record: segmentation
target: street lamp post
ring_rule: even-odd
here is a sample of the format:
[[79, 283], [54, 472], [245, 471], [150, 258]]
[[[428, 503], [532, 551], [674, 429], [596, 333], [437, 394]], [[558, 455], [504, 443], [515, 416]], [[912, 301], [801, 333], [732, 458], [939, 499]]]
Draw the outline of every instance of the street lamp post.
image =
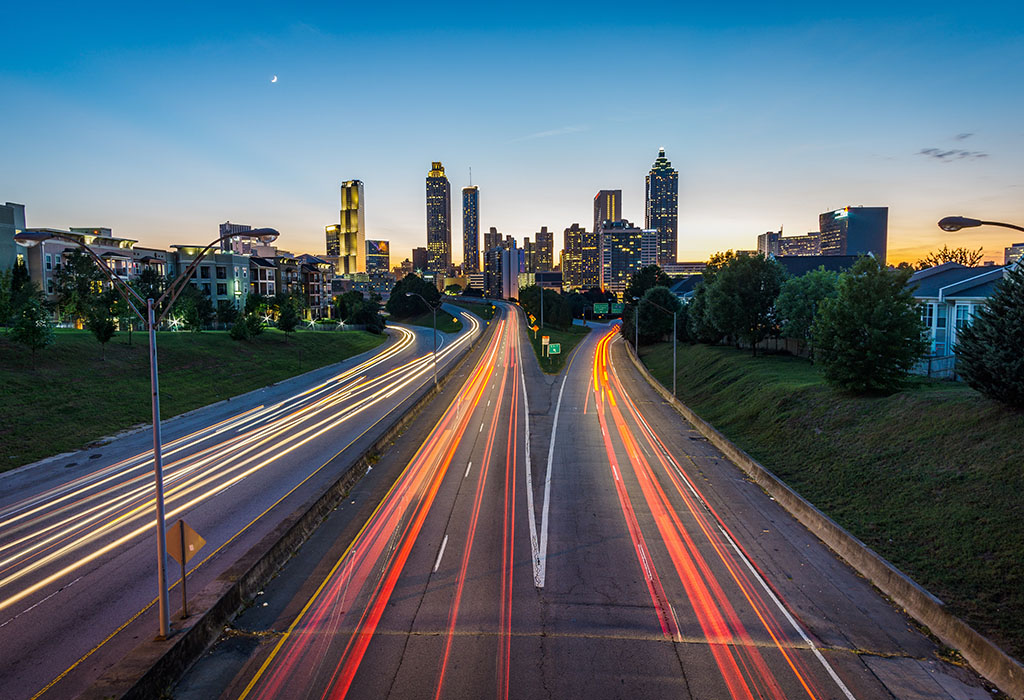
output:
[[[14, 235], [15, 242], [24, 247], [31, 247], [46, 240], [54, 239], [73, 244], [86, 252], [139, 319], [147, 326], [149, 345], [153, 442], [156, 518], [159, 631], [158, 639], [166, 640], [170, 633], [167, 581], [165, 568], [166, 555], [165, 511], [162, 466], [162, 442], [160, 416], [156, 329], [163, 320], [203, 259], [215, 245], [235, 234], [230, 234], [220, 237], [206, 246], [180, 275], [171, 282], [156, 302], [151, 298], [143, 299], [141, 295], [111, 270], [105, 261], [79, 239], [48, 231], [25, 231]], [[275, 229], [264, 228], [251, 231], [248, 235], [259, 238], [265, 243], [270, 243], [279, 236]], [[157, 316], [157, 309], [166, 301], [162, 311]]]
[[639, 322], [638, 324], [639, 305], [640, 297], [632, 297], [632, 300], [636, 303], [635, 310], [635, 341], [634, 346], [635, 354], [639, 360], [638, 341], [638, 334]]
[[432, 305], [420, 294], [413, 292], [406, 292], [407, 297], [415, 296], [419, 298], [431, 309], [433, 316], [433, 377], [435, 388], [438, 384], [437, 375], [437, 340], [436, 317], [436, 308]]
[[670, 313], [673, 318], [673, 370], [672, 374], [673, 386], [672, 391], [674, 397], [677, 396], [676, 391], [677, 343], [678, 339], [677, 334], [677, 323], [678, 311], [672, 312], [649, 299], [645, 299], [646, 302], [666, 313]]
[[950, 216], [942, 219], [938, 222], [938, 226], [943, 230], [949, 232], [956, 232], [963, 228], [977, 227], [984, 225], [1004, 227], [1020, 231], [1024, 231], [1024, 227], [1012, 224], [1000, 222], [979, 220], [960, 216]]

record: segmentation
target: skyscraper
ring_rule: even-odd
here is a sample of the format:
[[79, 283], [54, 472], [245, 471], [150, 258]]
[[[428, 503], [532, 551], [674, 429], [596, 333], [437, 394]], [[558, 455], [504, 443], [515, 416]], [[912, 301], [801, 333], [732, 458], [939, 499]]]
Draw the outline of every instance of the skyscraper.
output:
[[433, 162], [426, 180], [426, 203], [428, 268], [442, 284], [451, 267], [451, 188], [441, 162]]
[[504, 236], [494, 227], [490, 227], [488, 232], [484, 233], [484, 252], [485, 252], [501, 245]]
[[366, 272], [372, 275], [388, 273], [390, 269], [389, 241], [385, 240], [366, 240], [367, 253]]
[[418, 274], [419, 274], [428, 269], [428, 250], [424, 247], [412, 248], [412, 262], [413, 270]]
[[554, 269], [554, 233], [549, 231], [545, 225], [536, 233], [535, 244], [535, 271], [549, 271]]
[[581, 231], [580, 253], [581, 285], [585, 289], [601, 286], [601, 234], [600, 230], [589, 232]]
[[622, 195], [620, 190], [602, 190], [597, 193], [594, 202], [594, 221], [593, 232], [599, 232], [604, 221], [618, 221], [622, 219], [621, 204]]
[[350, 274], [366, 272], [366, 252], [363, 189], [363, 183], [359, 180], [350, 180], [342, 183], [340, 190], [341, 203], [339, 224], [326, 226], [326, 247], [328, 259], [333, 263], [336, 274]]
[[582, 238], [586, 232], [578, 223], [574, 223], [564, 230], [561, 263], [563, 278], [563, 287], [567, 289], [576, 289], [583, 287], [582, 276], [582, 262], [581, 258]]
[[[643, 253], [645, 232], [626, 220], [607, 221], [600, 233], [600, 285], [603, 290], [615, 292], [621, 297], [634, 273], [640, 270], [643, 263]], [[648, 255], [653, 258], [657, 239], [653, 232], [646, 232], [648, 243]]]
[[480, 272], [479, 227], [479, 188], [473, 185], [462, 188], [463, 202], [463, 240], [464, 246], [463, 275]]
[[887, 227], [888, 207], [846, 207], [842, 209], [819, 214], [820, 247], [821, 255], [862, 255], [871, 254], [884, 265], [886, 261], [887, 245]]
[[664, 149], [660, 149], [659, 154], [646, 178], [646, 202], [645, 229], [658, 229], [658, 264], [675, 263], [677, 256], [678, 220], [678, 172], [671, 167], [671, 163], [666, 159]]

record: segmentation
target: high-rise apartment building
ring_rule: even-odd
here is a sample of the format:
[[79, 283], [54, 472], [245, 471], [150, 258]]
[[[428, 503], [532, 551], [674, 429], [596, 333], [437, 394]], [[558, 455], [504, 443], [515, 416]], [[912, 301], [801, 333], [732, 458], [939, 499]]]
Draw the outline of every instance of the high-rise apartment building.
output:
[[645, 229], [641, 231], [640, 248], [640, 268], [658, 264], [660, 233], [658, 229]]
[[676, 262], [677, 256], [678, 230], [678, 171], [672, 168], [671, 162], [666, 159], [664, 149], [659, 149], [659, 154], [646, 178], [646, 186], [645, 229], [658, 229], [658, 264]]
[[484, 232], [484, 252], [485, 252], [501, 245], [503, 241], [503, 235], [494, 227], [490, 227], [488, 232]]
[[778, 232], [769, 231], [758, 236], [757, 253], [766, 256], [770, 255], [775, 257], [794, 256], [821, 255], [820, 233], [813, 232], [803, 236], [783, 236], [781, 228]]
[[18, 246], [15, 242], [13, 236], [26, 228], [24, 205], [9, 202], [0, 207], [0, 271], [13, 268], [18, 258]]
[[554, 269], [554, 231], [548, 231], [547, 226], [543, 226], [536, 234], [534, 246], [535, 246], [535, 271], [550, 271]]
[[428, 269], [428, 253], [427, 248], [423, 247], [412, 248], [412, 265], [414, 270], [418, 275]]
[[586, 289], [601, 286], [601, 230], [581, 232], [580, 253], [581, 286]]
[[510, 237], [499, 245], [487, 250], [484, 255], [484, 292], [485, 296], [498, 299], [517, 298], [519, 290], [518, 284], [519, 276], [523, 271], [524, 263], [523, 250], [516, 247], [515, 240]]
[[364, 188], [361, 180], [350, 180], [342, 183], [340, 189], [340, 203], [339, 224], [326, 226], [326, 243], [327, 258], [334, 265], [335, 274], [352, 274], [366, 272], [366, 257], [364, 199]]
[[388, 273], [390, 269], [389, 240], [366, 240], [366, 272], [371, 275]]
[[436, 279], [442, 280], [447, 276], [452, 265], [451, 256], [451, 191], [450, 184], [441, 162], [434, 162], [426, 178], [426, 198], [427, 248], [428, 254], [427, 269], [434, 273]]
[[536, 262], [536, 244], [531, 241], [529, 237], [524, 237], [523, 248], [522, 247], [524, 258], [524, 273], [534, 273], [537, 271]]
[[819, 214], [820, 248], [822, 255], [873, 255], [880, 263], [885, 264], [887, 249], [887, 227], [888, 207], [847, 207]]
[[480, 252], [479, 245], [480, 241], [479, 222], [479, 187], [471, 185], [462, 189], [463, 201], [463, 247], [464, 251], [463, 266], [463, 275], [480, 272]]
[[1004, 249], [1004, 265], [1008, 265], [1021, 259], [1024, 258], [1024, 242], [1016, 243]]
[[577, 222], [564, 230], [563, 237], [563, 246], [561, 256], [561, 265], [563, 280], [563, 287], [567, 289], [577, 289], [582, 287], [582, 262], [581, 257], [582, 237], [585, 232]]
[[599, 232], [604, 221], [618, 221], [622, 219], [621, 202], [621, 190], [602, 190], [597, 193], [594, 202], [594, 219], [593, 232]]
[[625, 220], [606, 221], [600, 232], [600, 285], [603, 290], [614, 292], [621, 297], [632, 276], [641, 269], [642, 264], [645, 234], [648, 242], [648, 255], [653, 254], [656, 249], [657, 236], [654, 231], [644, 231]]

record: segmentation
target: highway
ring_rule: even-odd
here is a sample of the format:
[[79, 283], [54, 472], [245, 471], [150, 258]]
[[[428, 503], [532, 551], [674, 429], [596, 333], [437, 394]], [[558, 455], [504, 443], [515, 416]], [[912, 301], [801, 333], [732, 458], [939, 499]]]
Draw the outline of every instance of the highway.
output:
[[233, 623], [232, 630], [174, 691], [177, 698], [605, 698], [638, 697], [720, 698], [990, 698], [973, 673], [938, 660], [936, 645], [723, 458], [648, 387], [625, 356], [616, 329], [600, 325], [581, 343], [565, 374], [545, 378], [530, 355], [519, 313], [503, 311], [475, 366], [459, 389], [450, 391], [422, 432], [410, 431], [414, 446], [380, 460], [376, 484], [354, 489], [355, 509], [326, 522], [320, 541], [268, 585], [266, 595]]
[[[140, 641], [157, 633], [154, 516], [151, 434], [147, 429], [91, 449], [0, 476], [0, 675], [4, 682], [0, 697], [74, 697]], [[408, 401], [431, 385], [433, 369], [431, 330], [406, 326], [390, 326], [391, 340], [377, 349], [336, 365], [164, 422], [164, 486], [168, 527], [181, 517], [207, 541], [204, 549], [189, 563], [188, 593], [196, 594], [293, 511], [331, 485]], [[439, 337], [438, 364], [443, 372], [484, 328], [476, 316], [449, 306], [465, 324], [462, 333]], [[181, 606], [180, 566], [168, 559], [172, 629]], [[60, 427], [41, 425], [40, 438]]]

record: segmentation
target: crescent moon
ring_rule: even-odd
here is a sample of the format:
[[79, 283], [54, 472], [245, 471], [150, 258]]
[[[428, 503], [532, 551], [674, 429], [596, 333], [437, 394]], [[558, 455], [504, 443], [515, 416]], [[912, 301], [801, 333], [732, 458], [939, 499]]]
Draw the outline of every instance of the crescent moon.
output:
[[276, 75], [274, 75], [271, 80], [270, 82], [275, 83], [278, 81], [278, 76]]

